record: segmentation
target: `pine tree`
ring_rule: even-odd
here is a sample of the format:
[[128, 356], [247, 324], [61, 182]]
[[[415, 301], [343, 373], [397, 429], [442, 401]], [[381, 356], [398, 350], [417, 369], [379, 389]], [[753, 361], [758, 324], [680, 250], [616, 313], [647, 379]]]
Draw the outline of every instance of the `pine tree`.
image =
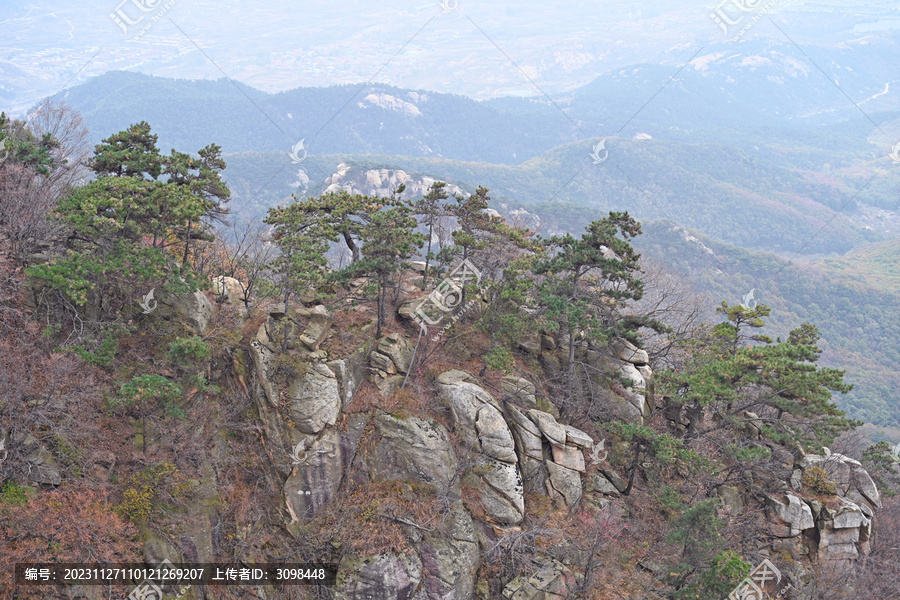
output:
[[442, 201], [448, 198], [445, 188], [446, 182], [435, 181], [427, 193], [415, 205], [415, 214], [422, 217], [421, 223], [428, 229], [425, 259], [425, 268], [421, 286], [424, 291], [426, 286], [430, 264], [434, 256], [432, 252], [432, 243], [434, 231], [441, 217], [446, 214]]
[[361, 197], [364, 210], [360, 214], [363, 224], [358, 231], [362, 242], [362, 257], [347, 268], [343, 274], [345, 280], [367, 275], [376, 279], [377, 315], [376, 339], [380, 337], [386, 320], [386, 297], [392, 278], [402, 271], [403, 263], [411, 257], [424, 244], [424, 235], [414, 232], [417, 224], [411, 203], [398, 198], [406, 188], [402, 185], [387, 199]]
[[145, 121], [132, 125], [127, 129], [111, 136], [95, 147], [94, 158], [91, 165], [92, 170], [99, 176], [116, 177], [135, 177], [157, 179], [162, 172], [163, 162], [156, 145], [158, 136], [150, 133], [151, 127]]
[[[763, 328], [763, 318], [770, 314], [770, 308], [761, 304], [752, 309], [741, 306], [731, 306], [723, 302], [718, 311], [727, 319], [714, 327], [706, 340], [699, 340], [687, 368], [679, 372], [660, 372], [658, 387], [667, 397], [670, 404], [684, 408], [690, 423], [685, 434], [687, 438], [703, 436], [721, 428], [740, 432], [749, 412], [756, 414], [762, 424], [762, 434], [770, 440], [816, 452], [824, 445], [830, 445], [839, 434], [862, 424], [847, 418], [832, 402], [832, 392], [846, 393], [853, 387], [843, 382], [844, 371], [816, 366], [822, 351], [817, 345], [820, 334], [812, 324], [804, 324], [790, 332], [787, 340], [774, 342], [766, 335], [746, 335], [744, 328]], [[714, 424], [702, 430], [703, 416], [711, 416]]]
[[575, 337], [582, 331], [597, 343], [605, 343], [615, 334], [627, 334], [629, 330], [645, 323], [620, 323], [616, 317], [616, 310], [624, 301], [641, 299], [644, 285], [637, 276], [640, 272], [639, 255], [627, 241], [641, 233], [640, 224], [626, 213], [610, 212], [608, 217], [591, 223], [579, 240], [570, 235], [552, 237], [547, 240], [548, 256], [536, 262], [535, 273], [544, 277], [538, 286], [537, 294], [547, 320], [564, 330], [568, 337], [568, 361], [567, 378], [568, 396], [572, 397], [575, 377]]

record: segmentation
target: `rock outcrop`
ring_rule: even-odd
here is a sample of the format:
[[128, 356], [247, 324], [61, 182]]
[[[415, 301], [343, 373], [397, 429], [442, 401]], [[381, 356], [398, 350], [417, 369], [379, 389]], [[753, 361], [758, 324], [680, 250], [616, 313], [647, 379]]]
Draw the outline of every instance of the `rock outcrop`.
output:
[[198, 291], [179, 294], [175, 294], [164, 291], [158, 293], [158, 308], [151, 315], [155, 318], [160, 318], [176, 322], [187, 326], [199, 334], [205, 331], [214, 313], [213, 305], [203, 292]]
[[447, 431], [439, 424], [415, 417], [398, 418], [383, 412], [375, 418], [376, 429], [382, 438], [369, 459], [370, 475], [378, 479], [397, 479], [411, 481], [416, 481], [434, 486], [437, 494], [459, 499], [459, 479], [457, 475], [457, 458], [451, 446]]
[[780, 495], [767, 495], [766, 504], [770, 533], [778, 538], [773, 544], [773, 550], [787, 552], [796, 560], [803, 558], [820, 562], [836, 562], [845, 564], [869, 553], [872, 528], [876, 510], [881, 507], [881, 499], [876, 487], [868, 473], [858, 461], [837, 453], [822, 455], [804, 455], [796, 465], [791, 480], [792, 489]]
[[245, 307], [245, 299], [247, 299], [245, 286], [238, 280], [232, 277], [220, 276], [212, 279], [212, 288], [217, 300], [223, 302], [240, 307]]
[[524, 490], [513, 439], [496, 400], [485, 390], [478, 385], [474, 377], [462, 371], [453, 370], [442, 373], [437, 377], [437, 387], [452, 413], [455, 426], [466, 444], [476, 455], [477, 466], [469, 471], [478, 474], [481, 483], [479, 491], [481, 499], [490, 517], [498, 523], [513, 524], [520, 522], [524, 515]]

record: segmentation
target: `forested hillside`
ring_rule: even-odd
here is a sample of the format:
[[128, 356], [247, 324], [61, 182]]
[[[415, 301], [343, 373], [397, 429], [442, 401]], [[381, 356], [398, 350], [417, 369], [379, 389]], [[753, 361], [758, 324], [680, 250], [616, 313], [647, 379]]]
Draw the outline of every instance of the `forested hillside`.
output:
[[[161, 153], [151, 125], [143, 121], [107, 135], [91, 152], [79, 116], [68, 108], [45, 103], [40, 122], [0, 119], [0, 139], [8, 151], [0, 167], [0, 536], [0, 594], [12, 598], [122, 598], [148, 588], [148, 582], [70, 586], [14, 583], [11, 563], [38, 562], [296, 564], [315, 560], [330, 585], [164, 585], [165, 593], [188, 599], [414, 598], [419, 600], [572, 599], [716, 600], [760, 585], [774, 596], [802, 599], [898, 598], [898, 446], [863, 444], [855, 431], [862, 423], [846, 416], [833, 401], [850, 390], [842, 369], [820, 364], [824, 323], [786, 319], [772, 327], [765, 293], [756, 304], [699, 300], [679, 278], [644, 263], [637, 248], [664, 247], [675, 273], [693, 256], [678, 244], [707, 244], [664, 222], [647, 227], [626, 210], [610, 210], [585, 220], [575, 232], [540, 235], [492, 209], [488, 187], [452, 194], [439, 179], [411, 198], [404, 183], [379, 196], [334, 189], [269, 208], [263, 221], [231, 223], [232, 194], [223, 177], [229, 166], [218, 144]], [[778, 260], [709, 242], [707, 254], [725, 268], [732, 262], [795, 295], [789, 279], [770, 275]], [[876, 318], [874, 304], [864, 306], [861, 318]]]

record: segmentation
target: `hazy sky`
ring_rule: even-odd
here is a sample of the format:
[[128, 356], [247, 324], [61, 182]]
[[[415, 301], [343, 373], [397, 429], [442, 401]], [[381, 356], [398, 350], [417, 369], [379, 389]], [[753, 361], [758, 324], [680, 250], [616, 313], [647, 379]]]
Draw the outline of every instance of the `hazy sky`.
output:
[[[693, 0], [620, 1], [574, 0], [495, 2], [468, 0], [398, 0], [334, 2], [329, 0], [85, 0], [2, 0], [0, 15], [0, 106], [17, 113], [39, 98], [113, 69], [130, 69], [167, 77], [196, 78], [228, 77], [271, 92], [298, 87], [376, 81], [407, 87], [467, 94], [475, 98], [561, 92], [583, 85], [611, 69], [641, 62], [680, 65], [699, 47], [726, 43], [741, 27], [749, 26], [742, 40], [757, 36], [781, 37], [769, 18], [773, 17], [801, 40], [817, 37], [836, 43], [846, 40], [853, 26], [894, 27], [888, 16], [900, 14], [888, 0], [822, 0], [813, 4], [828, 14], [810, 15], [802, 2], [786, 0], [728, 0], [723, 4]], [[722, 17], [740, 24], [727, 28], [710, 16], [718, 9]]]

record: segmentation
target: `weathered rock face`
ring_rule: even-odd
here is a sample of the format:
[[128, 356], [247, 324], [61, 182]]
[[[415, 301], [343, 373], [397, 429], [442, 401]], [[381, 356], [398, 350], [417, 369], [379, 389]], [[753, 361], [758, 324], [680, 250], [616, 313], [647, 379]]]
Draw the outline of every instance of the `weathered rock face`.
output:
[[519, 403], [528, 408], [536, 408], [536, 389], [535, 385], [525, 379], [514, 376], [504, 376], [501, 380], [501, 387], [506, 399], [512, 400]]
[[453, 370], [440, 374], [437, 379], [438, 389], [450, 408], [457, 431], [469, 447], [480, 455], [479, 461], [484, 463], [477, 468], [481, 482], [481, 499], [487, 511], [496, 522], [508, 524], [518, 523], [524, 517], [524, 492], [522, 479], [519, 472], [514, 440], [495, 399], [477, 384], [474, 377], [462, 371]]
[[162, 318], [175, 320], [186, 325], [198, 333], [204, 332], [214, 312], [214, 308], [212, 304], [203, 292], [199, 290], [195, 292], [175, 295], [164, 291], [158, 294], [158, 309], [154, 314]]
[[[839, 454], [804, 455], [796, 466], [790, 482], [793, 489], [785, 494], [768, 496], [766, 504], [770, 532], [779, 538], [773, 545], [773, 550], [789, 552], [796, 561], [802, 557], [819, 561], [846, 563], [868, 553], [874, 515], [876, 510], [881, 507], [880, 497], [872, 479], [858, 461]], [[803, 475], [813, 468], [823, 470], [838, 493], [821, 501], [805, 488]]]
[[479, 562], [479, 550], [473, 521], [468, 513], [460, 505], [456, 505], [452, 511], [447, 524], [448, 532], [446, 536], [429, 536], [416, 547], [423, 566], [423, 581], [414, 600], [468, 600], [472, 598], [476, 581], [476, 573]]
[[506, 404], [516, 441], [519, 458], [523, 468], [527, 491], [545, 493], [568, 506], [573, 506], [581, 498], [582, 492], [581, 474], [585, 472], [586, 467], [583, 450], [594, 446], [590, 436], [574, 427], [558, 423], [556, 419], [548, 413], [534, 409], [527, 411], [527, 416], [511, 404]]
[[502, 598], [509, 600], [563, 600], [570, 597], [576, 584], [576, 580], [571, 571], [563, 564], [553, 558], [540, 556], [532, 559], [533, 572], [519, 576], [506, 585], [502, 592]]
[[624, 339], [620, 339], [612, 345], [613, 354], [617, 358], [628, 363], [636, 365], [645, 365], [649, 363], [649, 359], [648, 354], [645, 350], [639, 349], [630, 342]]
[[[601, 403], [606, 414], [605, 418], [620, 419], [630, 423], [645, 424], [650, 417], [653, 407], [647, 395], [648, 382], [652, 376], [652, 370], [648, 364], [649, 358], [648, 353], [623, 339], [616, 340], [607, 347], [596, 347], [587, 340], [576, 338], [575, 349], [576, 360], [584, 364], [587, 373], [594, 373], [591, 377], [596, 379], [599, 373], [616, 373], [623, 379], [623, 385], [615, 387]], [[558, 341], [544, 334], [539, 340], [535, 338], [529, 351], [540, 356], [541, 362], [545, 369], [558, 372], [564, 370], [568, 360], [567, 352], [569, 341], [568, 336], [563, 335]], [[605, 389], [606, 383], [597, 378], [598, 389]]]
[[343, 410], [349, 406], [355, 394], [365, 377], [370, 345], [363, 345], [347, 358], [331, 361], [326, 364], [334, 373], [338, 382]]
[[369, 366], [370, 379], [384, 397], [389, 397], [399, 390], [410, 367], [413, 356], [414, 349], [410, 341], [398, 334], [394, 333], [382, 337], [378, 342], [375, 350], [369, 354]]
[[769, 530], [779, 537], [794, 537], [799, 535], [805, 530], [811, 529], [816, 525], [809, 505], [799, 499], [796, 495], [790, 493], [786, 494], [786, 502], [781, 501], [777, 496], [767, 496], [767, 506], [773, 525]]
[[333, 591], [335, 600], [410, 600], [422, 579], [422, 561], [416, 553], [400, 555], [394, 554], [373, 555], [361, 558], [347, 556], [342, 559], [339, 568], [338, 577]]
[[317, 351], [330, 332], [333, 321], [333, 316], [321, 305], [316, 305], [309, 313], [309, 322], [304, 332], [300, 335], [299, 340], [309, 351], [313, 352]]
[[408, 372], [412, 358], [413, 348], [409, 341], [404, 337], [395, 333], [393, 333], [381, 338], [378, 342], [376, 350], [372, 352], [370, 358], [373, 368], [379, 369], [387, 374], [402, 373]]
[[436, 492], [440, 495], [449, 495], [455, 498], [459, 498], [459, 479], [456, 475], [457, 459], [451, 446], [448, 433], [441, 425], [415, 417], [397, 418], [388, 414], [382, 413], [375, 418], [376, 427], [382, 439], [375, 449], [369, 461], [370, 474], [375, 478], [417, 481], [435, 486]]
[[343, 465], [340, 435], [334, 431], [329, 431], [311, 443], [307, 449], [298, 452], [293, 460], [294, 465], [293, 470], [284, 485], [284, 493], [286, 505], [293, 521], [307, 520], [313, 517], [333, 499], [340, 485], [343, 475]]
[[342, 405], [342, 401], [336, 376], [327, 365], [319, 363], [311, 363], [308, 371], [290, 384], [286, 391], [286, 395], [290, 403], [290, 416], [299, 430], [305, 433], [314, 434], [323, 430], [326, 426], [335, 424]]
[[244, 302], [246, 289], [240, 281], [231, 277], [221, 276], [212, 279], [213, 292], [219, 301], [223, 301], [235, 306], [244, 306]]
[[56, 486], [60, 485], [62, 480], [59, 465], [50, 452], [31, 434], [18, 435], [12, 434], [4, 430], [0, 430], [0, 438], [3, 442], [4, 449], [0, 454], [0, 458], [4, 457], [10, 448], [16, 448], [20, 454], [24, 463], [28, 466], [28, 479], [34, 483]]

